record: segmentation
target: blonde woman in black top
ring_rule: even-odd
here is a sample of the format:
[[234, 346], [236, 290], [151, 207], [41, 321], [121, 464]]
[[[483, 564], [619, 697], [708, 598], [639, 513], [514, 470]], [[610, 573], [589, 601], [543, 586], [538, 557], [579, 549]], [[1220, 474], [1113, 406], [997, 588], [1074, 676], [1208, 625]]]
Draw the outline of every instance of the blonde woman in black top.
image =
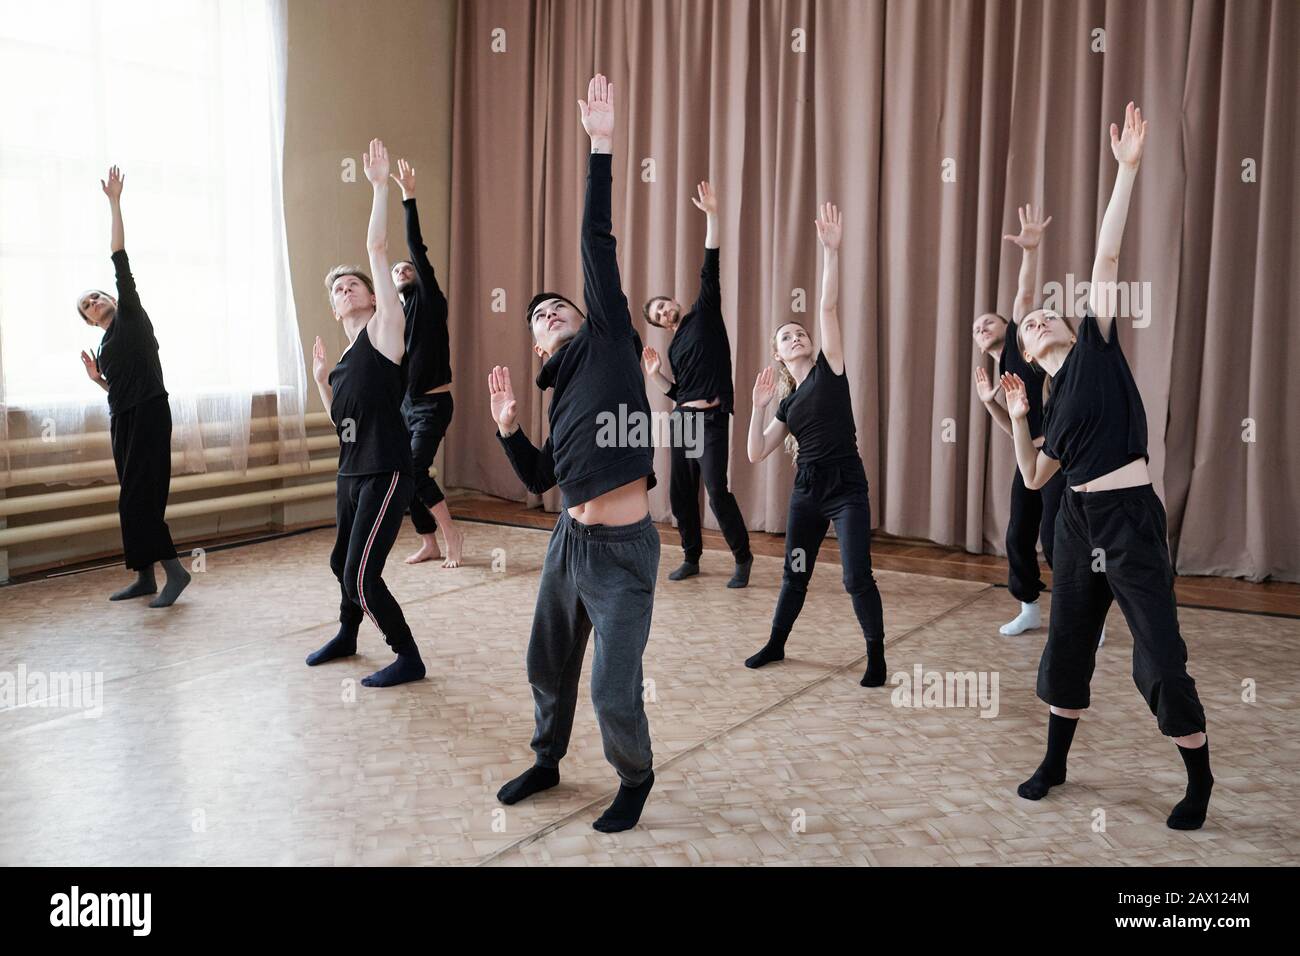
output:
[[1148, 124], [1129, 102], [1123, 132], [1111, 124], [1111, 144], [1118, 168], [1114, 189], [1101, 226], [1091, 282], [1090, 309], [1076, 331], [1066, 319], [1044, 309], [1029, 314], [1020, 327], [1022, 353], [1049, 375], [1051, 387], [1044, 414], [1044, 444], [1035, 449], [1027, 421], [1029, 405], [1023, 382], [1012, 373], [1003, 376], [1019, 466], [1027, 488], [1040, 488], [1060, 470], [1067, 485], [1057, 522], [1054, 551], [1051, 623], [1039, 667], [1037, 693], [1050, 707], [1047, 753], [1042, 764], [1017, 792], [1035, 801], [1066, 780], [1066, 758], [1079, 718], [1087, 707], [1098, 639], [1112, 599], [1118, 602], [1134, 638], [1133, 677], [1164, 735], [1174, 737], [1189, 777], [1184, 798], [1173, 809], [1166, 824], [1173, 829], [1199, 829], [1204, 821], [1212, 788], [1205, 714], [1186, 664], [1188, 651], [1179, 631], [1164, 507], [1154, 491], [1148, 469], [1146, 417], [1141, 397], [1120, 345], [1115, 324], [1115, 285], [1121, 242]]
[[870, 560], [871, 522], [867, 480], [858, 449], [838, 315], [839, 249], [842, 230], [839, 210], [829, 202], [820, 209], [816, 228], [825, 253], [819, 319], [822, 344], [815, 357], [806, 328], [793, 321], [777, 327], [772, 350], [780, 370], [782, 398], [771, 421], [764, 427], [764, 411], [778, 394], [778, 373], [771, 365], [760, 372], [755, 383], [747, 449], [750, 462], [759, 462], [783, 445], [796, 454], [797, 471], [790, 501], [783, 580], [767, 644], [744, 662], [753, 669], [784, 659], [784, 645], [802, 607], [820, 547], [832, 521], [836, 527], [845, 586], [867, 643], [867, 668], [859, 684], [872, 688], [886, 683], [882, 605]]

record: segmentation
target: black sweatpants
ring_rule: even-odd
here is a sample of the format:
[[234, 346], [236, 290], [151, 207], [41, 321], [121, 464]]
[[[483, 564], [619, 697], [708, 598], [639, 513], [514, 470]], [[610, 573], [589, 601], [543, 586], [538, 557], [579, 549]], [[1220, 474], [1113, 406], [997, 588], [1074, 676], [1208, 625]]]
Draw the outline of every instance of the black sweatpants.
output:
[[1030, 490], [1025, 486], [1018, 467], [1014, 472], [1011, 491], [1010, 510], [1005, 542], [1009, 568], [1008, 586], [1013, 596], [1025, 603], [1034, 603], [1046, 586], [1040, 576], [1036, 543], [1041, 540], [1044, 558], [1049, 568], [1052, 567], [1055, 522], [1065, 484], [1063, 472], [1058, 471], [1040, 490]]
[[532, 744], [538, 766], [556, 767], [566, 754], [573, 723], [585, 649], [594, 626], [595, 644], [590, 691], [607, 758], [625, 785], [640, 786], [652, 771], [652, 753], [648, 722], [644, 708], [642, 658], [649, 637], [660, 554], [660, 536], [649, 516], [634, 524], [617, 526], [579, 524], [564, 510], [557, 521], [544, 559], [527, 656], [527, 671], [535, 702], [535, 729]]
[[177, 555], [168, 527], [164, 519], [170, 486], [172, 421], [168, 399], [163, 394], [110, 417], [110, 434], [113, 457], [120, 488], [118, 507], [126, 568], [133, 570], [142, 570], [161, 560], [174, 559]]
[[409, 507], [413, 525], [418, 533], [427, 534], [435, 532], [438, 525], [430, 510], [446, 499], [437, 482], [429, 473], [440, 444], [446, 433], [453, 415], [453, 400], [450, 391], [422, 395], [414, 399], [408, 397], [403, 401], [402, 409], [411, 438], [411, 448], [413, 461], [414, 491]]
[[341, 589], [340, 623], [355, 634], [364, 616], [368, 616], [383, 635], [390, 648], [397, 654], [414, 650], [415, 642], [401, 609], [382, 579], [384, 565], [399, 532], [404, 511], [412, 495], [413, 478], [399, 472], [338, 477], [336, 495], [337, 533], [330, 563]]
[[1205, 731], [1205, 714], [1186, 666], [1187, 652], [1177, 621], [1173, 572], [1168, 549], [1165, 509], [1151, 485], [1112, 491], [1086, 492], [1065, 491], [1057, 520], [1054, 549], [1051, 619], [1047, 641], [1039, 664], [1037, 695], [1050, 705], [1070, 709], [1087, 709], [1097, 646], [1111, 600], [1117, 601], [1134, 637], [1132, 676], [1164, 734], [1175, 738]]
[[785, 564], [782, 585], [772, 624], [772, 635], [782, 639], [788, 636], [803, 605], [818, 553], [831, 522], [835, 524], [841, 556], [843, 583], [852, 600], [854, 610], [868, 644], [884, 640], [882, 602], [872, 570], [870, 553], [871, 521], [867, 479], [861, 460], [857, 457], [836, 462], [799, 464], [791, 494], [785, 541]]
[[[699, 499], [701, 478], [712, 510], [737, 563], [744, 563], [751, 558], [747, 528], [735, 497], [728, 488], [728, 465], [731, 416], [717, 408], [695, 409], [679, 406], [673, 411], [670, 486], [670, 505], [677, 522], [685, 559], [698, 564], [703, 550]], [[693, 423], [690, 433], [696, 447], [690, 450], [678, 438], [689, 433], [681, 422], [682, 416], [693, 416], [695, 423], [703, 422], [702, 429]]]

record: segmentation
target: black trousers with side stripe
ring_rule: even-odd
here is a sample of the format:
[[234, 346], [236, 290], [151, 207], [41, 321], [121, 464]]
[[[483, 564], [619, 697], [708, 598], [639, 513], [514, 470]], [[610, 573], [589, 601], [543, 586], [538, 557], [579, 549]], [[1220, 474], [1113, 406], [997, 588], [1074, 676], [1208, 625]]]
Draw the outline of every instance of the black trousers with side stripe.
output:
[[355, 632], [364, 617], [369, 617], [395, 653], [412, 652], [416, 645], [402, 610], [382, 579], [385, 562], [396, 539], [415, 484], [411, 476], [400, 472], [356, 476], [338, 475], [336, 494], [337, 534], [330, 562], [341, 589], [340, 623]]

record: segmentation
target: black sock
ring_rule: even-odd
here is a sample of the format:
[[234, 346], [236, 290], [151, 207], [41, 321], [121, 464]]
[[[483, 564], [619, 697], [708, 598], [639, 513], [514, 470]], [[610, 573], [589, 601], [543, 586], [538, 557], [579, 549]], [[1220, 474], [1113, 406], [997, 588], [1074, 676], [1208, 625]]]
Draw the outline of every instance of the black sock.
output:
[[512, 805], [537, 793], [555, 787], [559, 782], [560, 776], [557, 768], [533, 766], [522, 774], [503, 785], [497, 793], [497, 798], [501, 803]]
[[1066, 782], [1066, 760], [1078, 722], [1078, 718], [1067, 718], [1051, 712], [1049, 719], [1047, 752], [1043, 761], [1033, 775], [1018, 787], [1018, 796], [1031, 800], [1039, 800], [1047, 794], [1051, 787]]
[[1200, 829], [1204, 822], [1214, 781], [1210, 768], [1208, 739], [1203, 746], [1196, 749], [1177, 747], [1186, 767], [1188, 780], [1184, 798], [1174, 807], [1167, 821], [1167, 826], [1172, 829], [1185, 830]]
[[682, 565], [668, 575], [668, 580], [677, 581], [699, 574], [699, 563], [688, 560], [684, 560]]
[[860, 686], [867, 687], [876, 687], [883, 686], [887, 679], [887, 671], [885, 659], [883, 639], [867, 640], [867, 665], [865, 673], [860, 682]]
[[177, 558], [172, 558], [161, 561], [167, 577], [161, 593], [148, 606], [154, 608], [168, 607], [172, 605], [180, 594], [191, 581], [191, 575], [185, 569]]
[[784, 660], [784, 647], [789, 634], [780, 634], [774, 631], [771, 635], [766, 645], [757, 653], [746, 659], [745, 666], [752, 669], [760, 668], [769, 663]]
[[743, 588], [748, 585], [753, 561], [752, 556], [743, 561], [737, 560], [733, 574], [726, 586], [734, 589]]
[[361, 684], [368, 687], [388, 687], [423, 679], [426, 675], [426, 670], [417, 648], [413, 647], [406, 651], [399, 653], [394, 662], [378, 671], [362, 679]]
[[630, 829], [637, 824], [655, 779], [652, 771], [640, 785], [633, 787], [622, 784], [612, 804], [593, 824], [594, 829], [601, 832], [618, 832]]
[[111, 594], [109, 600], [118, 601], [130, 599], [155, 593], [157, 589], [153, 566], [150, 565], [137, 571], [137, 580], [130, 585]]
[[339, 658], [351, 656], [356, 653], [357, 627], [341, 624], [338, 633], [327, 643], [306, 658], [307, 666], [315, 666]]

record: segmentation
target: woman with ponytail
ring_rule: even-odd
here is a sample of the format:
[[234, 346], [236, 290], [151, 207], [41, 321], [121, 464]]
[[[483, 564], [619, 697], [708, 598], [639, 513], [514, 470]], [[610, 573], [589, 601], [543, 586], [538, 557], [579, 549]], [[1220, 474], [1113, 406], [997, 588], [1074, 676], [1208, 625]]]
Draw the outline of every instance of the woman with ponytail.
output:
[[[882, 686], [886, 679], [882, 604], [870, 561], [871, 522], [867, 480], [858, 449], [838, 315], [838, 255], [841, 238], [841, 217], [837, 208], [828, 203], [821, 208], [816, 228], [825, 254], [819, 320], [822, 346], [815, 359], [808, 331], [796, 321], [778, 326], [773, 338], [773, 355], [778, 365], [761, 370], [755, 382], [747, 449], [750, 462], [760, 462], [783, 444], [798, 465], [787, 520], [784, 576], [767, 644], [744, 663], [754, 669], [784, 659], [784, 646], [804, 602], [818, 552], [831, 523], [835, 523], [845, 584], [867, 644], [867, 669], [859, 684], [868, 687]], [[763, 427], [764, 411], [780, 395], [774, 418]]]

